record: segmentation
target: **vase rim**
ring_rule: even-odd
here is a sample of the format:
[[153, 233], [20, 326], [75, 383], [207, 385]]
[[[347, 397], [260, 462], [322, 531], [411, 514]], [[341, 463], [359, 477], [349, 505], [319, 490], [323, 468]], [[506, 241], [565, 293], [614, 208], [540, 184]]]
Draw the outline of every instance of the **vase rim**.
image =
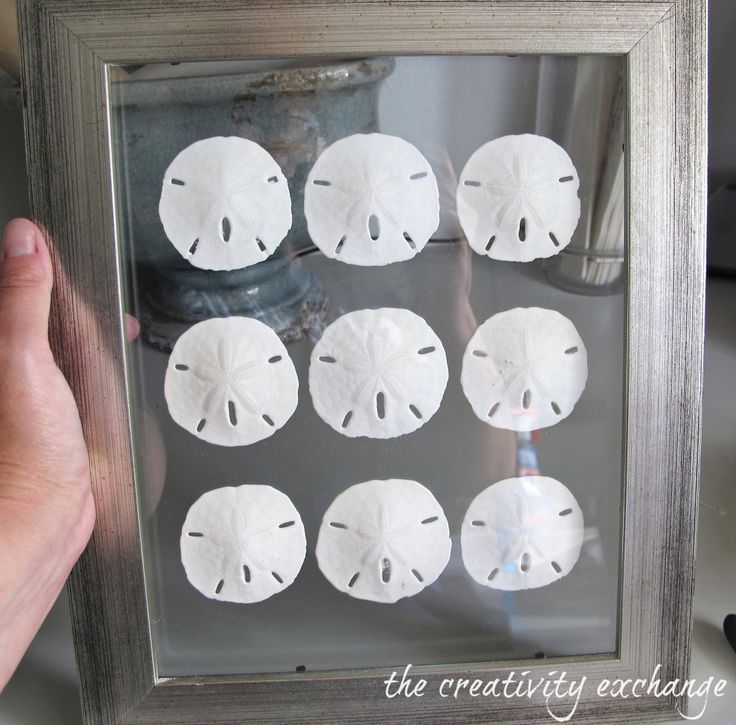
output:
[[391, 57], [368, 57], [347, 59], [320, 63], [320, 58], [305, 59], [298, 64], [260, 70], [216, 75], [205, 75], [139, 79], [128, 77], [115, 84], [119, 102], [123, 105], [143, 105], [167, 103], [197, 103], [229, 95], [236, 101], [277, 93], [324, 91], [377, 83], [394, 71], [395, 60]]

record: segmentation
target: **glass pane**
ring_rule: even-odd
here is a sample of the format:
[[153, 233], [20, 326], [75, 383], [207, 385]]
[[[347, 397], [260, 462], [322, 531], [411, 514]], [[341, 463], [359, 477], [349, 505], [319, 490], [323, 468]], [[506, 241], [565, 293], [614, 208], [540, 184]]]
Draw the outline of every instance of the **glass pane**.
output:
[[[131, 393], [142, 545], [155, 660], [160, 676], [285, 672], [609, 654], [616, 653], [621, 532], [624, 327], [624, 190], [622, 64], [620, 57], [425, 56], [396, 58], [277, 60], [116, 68], [110, 86], [115, 120], [113, 137], [124, 305], [142, 321], [142, 337], [130, 347], [127, 368]], [[320, 152], [339, 138], [373, 131], [399, 136], [415, 145], [427, 157], [438, 180], [441, 208], [440, 226], [426, 247], [411, 260], [370, 268], [326, 258], [311, 242], [303, 216], [305, 179]], [[406, 308], [426, 319], [446, 350], [450, 378], [439, 411], [415, 432], [390, 439], [350, 438], [335, 431], [316, 414], [308, 387], [309, 357], [326, 326], [347, 312], [380, 307]], [[273, 155], [289, 181], [294, 223], [286, 239], [269, 259], [236, 271], [206, 271], [193, 266], [168, 242], [157, 213], [164, 173], [178, 152], [196, 141], [215, 136], [239, 136], [259, 143]], [[299, 378], [299, 402], [294, 416], [272, 436], [246, 447], [210, 445], [173, 422], [164, 399], [164, 377], [172, 345], [184, 331], [203, 319], [229, 316], [255, 317], [273, 328], [285, 343]], [[357, 599], [335, 589], [316, 566], [315, 547], [322, 516], [337, 494], [358, 482], [394, 478], [418, 480], [432, 492], [447, 516], [452, 542], [451, 560], [440, 577], [416, 596], [385, 604]], [[537, 134], [551, 138], [568, 152], [580, 176], [581, 217], [569, 246], [551, 257], [525, 263], [495, 260], [471, 250], [458, 220], [454, 199], [460, 173], [471, 154], [485, 142], [508, 134]], [[584, 392], [569, 417], [541, 430], [520, 432], [492, 426], [475, 415], [461, 388], [462, 353], [477, 327], [494, 314], [517, 307], [539, 307], [557, 311], [573, 322], [587, 349], [589, 374]], [[267, 483], [289, 495], [305, 524], [307, 557], [294, 585], [258, 604], [232, 604], [205, 597], [189, 583], [181, 562], [179, 541], [187, 510], [207, 490], [247, 483]], [[461, 555], [460, 528], [471, 500], [489, 485], [510, 477], [536, 475], [556, 478], [572, 492], [584, 515], [584, 539], [579, 559], [570, 573], [545, 586], [512, 591], [477, 583], [467, 572]]]

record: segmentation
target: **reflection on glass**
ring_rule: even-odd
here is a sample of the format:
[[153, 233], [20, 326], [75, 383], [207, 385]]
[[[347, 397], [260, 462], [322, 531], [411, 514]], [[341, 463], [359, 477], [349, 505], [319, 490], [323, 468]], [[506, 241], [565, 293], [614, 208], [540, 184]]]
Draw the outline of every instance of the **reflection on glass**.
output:
[[[540, 656], [607, 654], [616, 650], [619, 573], [624, 329], [623, 266], [623, 150], [621, 144], [621, 58], [604, 57], [506, 57], [452, 56], [203, 64], [120, 69], [112, 88], [116, 116], [114, 140], [125, 305], [142, 320], [143, 337], [129, 355], [128, 372], [133, 401], [141, 531], [155, 660], [160, 676], [253, 673], [504, 660]], [[415, 144], [431, 163], [440, 185], [441, 221], [434, 239], [412, 260], [378, 268], [355, 267], [325, 258], [311, 246], [301, 214], [304, 178], [319, 153], [336, 138], [373, 130], [398, 135]], [[324, 327], [346, 311], [382, 306], [406, 307], [424, 318], [440, 337], [447, 353], [450, 379], [440, 411], [414, 434], [383, 441], [340, 436], [314, 413], [307, 387], [309, 356]], [[164, 171], [178, 151], [200, 138], [236, 134], [260, 142], [277, 160], [290, 182], [295, 224], [279, 251], [267, 261], [236, 272], [206, 272], [190, 266], [165, 238], [156, 210]], [[162, 396], [169, 349], [178, 336], [198, 320], [227, 315], [256, 316], [281, 334], [301, 380], [297, 413], [278, 434], [251, 446], [227, 449], [206, 444], [172, 423]], [[386, 478], [415, 478], [431, 490], [445, 510], [453, 540], [451, 562], [436, 583], [414, 597], [388, 606], [352, 599], [335, 590], [318, 571], [313, 549], [322, 515], [338, 493], [358, 481]], [[473, 253], [462, 235], [453, 204], [458, 174], [474, 149], [494, 137], [519, 133], [543, 133], [567, 149], [580, 174], [583, 216], [569, 249], [550, 260], [523, 264], [493, 261]], [[477, 420], [460, 388], [460, 367], [465, 346], [478, 325], [496, 312], [519, 306], [550, 307], [572, 320], [588, 348], [589, 383], [571, 416], [557, 425], [529, 434], [495, 429]], [[268, 483], [288, 494], [304, 520], [309, 550], [303, 570], [292, 587], [263, 603], [239, 606], [207, 600], [188, 584], [179, 559], [179, 534], [188, 508], [205, 490], [244, 483]], [[470, 500], [490, 483], [510, 476], [535, 474], [554, 477], [571, 489], [585, 516], [585, 539], [579, 563], [565, 579], [539, 589], [506, 593], [475, 584], [462, 566], [459, 529]]]

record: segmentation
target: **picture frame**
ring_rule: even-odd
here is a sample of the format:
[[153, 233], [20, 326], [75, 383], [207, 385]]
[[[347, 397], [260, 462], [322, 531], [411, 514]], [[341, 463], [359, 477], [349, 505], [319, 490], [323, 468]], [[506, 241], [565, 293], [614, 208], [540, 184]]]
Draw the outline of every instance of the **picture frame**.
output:
[[126, 0], [19, 0], [19, 13], [32, 210], [52, 240], [56, 279], [52, 331], [54, 351], [79, 403], [90, 459], [98, 519], [91, 542], [72, 574], [69, 589], [85, 719], [87, 723], [316, 722], [536, 722], [550, 719], [542, 693], [522, 701], [443, 698], [437, 690], [447, 676], [501, 677], [514, 669], [548, 674], [552, 661], [414, 667], [413, 675], [427, 680], [425, 696], [387, 698], [385, 682], [394, 668], [237, 676], [159, 677], [155, 670], [145, 592], [128, 406], [109, 106], [109, 82], [116, 65], [161, 62], [345, 54], [617, 54], [625, 58], [627, 251], [623, 536], [619, 639], [616, 657], [556, 658], [553, 665], [573, 678], [587, 678], [588, 688], [577, 704], [573, 695], [559, 699], [559, 711], [566, 713], [576, 704], [575, 722], [604, 723], [631, 719], [667, 719], [688, 711], [685, 695], [645, 696], [622, 700], [594, 695], [601, 680], [649, 678], [658, 666], [661, 680], [687, 680], [689, 670], [698, 484], [705, 274], [706, 122], [706, 3], [702, 0], [478, 0], [295, 0], [285, 13], [283, 3], [262, 1]]

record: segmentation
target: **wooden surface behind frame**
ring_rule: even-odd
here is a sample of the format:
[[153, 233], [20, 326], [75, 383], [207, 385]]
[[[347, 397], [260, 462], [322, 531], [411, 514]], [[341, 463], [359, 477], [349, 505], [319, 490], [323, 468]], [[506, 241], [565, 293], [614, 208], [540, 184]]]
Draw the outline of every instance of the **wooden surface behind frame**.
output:
[[[550, 721], [542, 699], [524, 703], [442, 699], [431, 695], [412, 701], [383, 697], [384, 671], [317, 673], [255, 677], [157, 680], [151, 658], [134, 493], [126, 390], [106, 97], [108, 64], [328, 54], [523, 53], [613, 53], [626, 55], [629, 119], [627, 139], [629, 275], [627, 304], [625, 502], [619, 658], [553, 660], [572, 677], [587, 675], [592, 684], [604, 677], [646, 677], [661, 663], [663, 679], [686, 678], [689, 663], [700, 428], [704, 294], [706, 0], [646, 0], [386, 1], [294, 0], [284, 13], [284, 2], [164, 0], [19, 0], [31, 194], [34, 213], [57, 242], [53, 255], [58, 280], [54, 307], [54, 348], [79, 402], [91, 457], [98, 521], [92, 541], [69, 581], [86, 723], [355, 722], [500, 723]], [[673, 699], [603, 700], [590, 698], [580, 703], [574, 722], [616, 723], [632, 718], [670, 719], [687, 704]], [[520, 668], [547, 673], [553, 661], [541, 664], [513, 662], [471, 666], [482, 676]], [[444, 673], [468, 671], [470, 666], [418, 667], [434, 693]]]

